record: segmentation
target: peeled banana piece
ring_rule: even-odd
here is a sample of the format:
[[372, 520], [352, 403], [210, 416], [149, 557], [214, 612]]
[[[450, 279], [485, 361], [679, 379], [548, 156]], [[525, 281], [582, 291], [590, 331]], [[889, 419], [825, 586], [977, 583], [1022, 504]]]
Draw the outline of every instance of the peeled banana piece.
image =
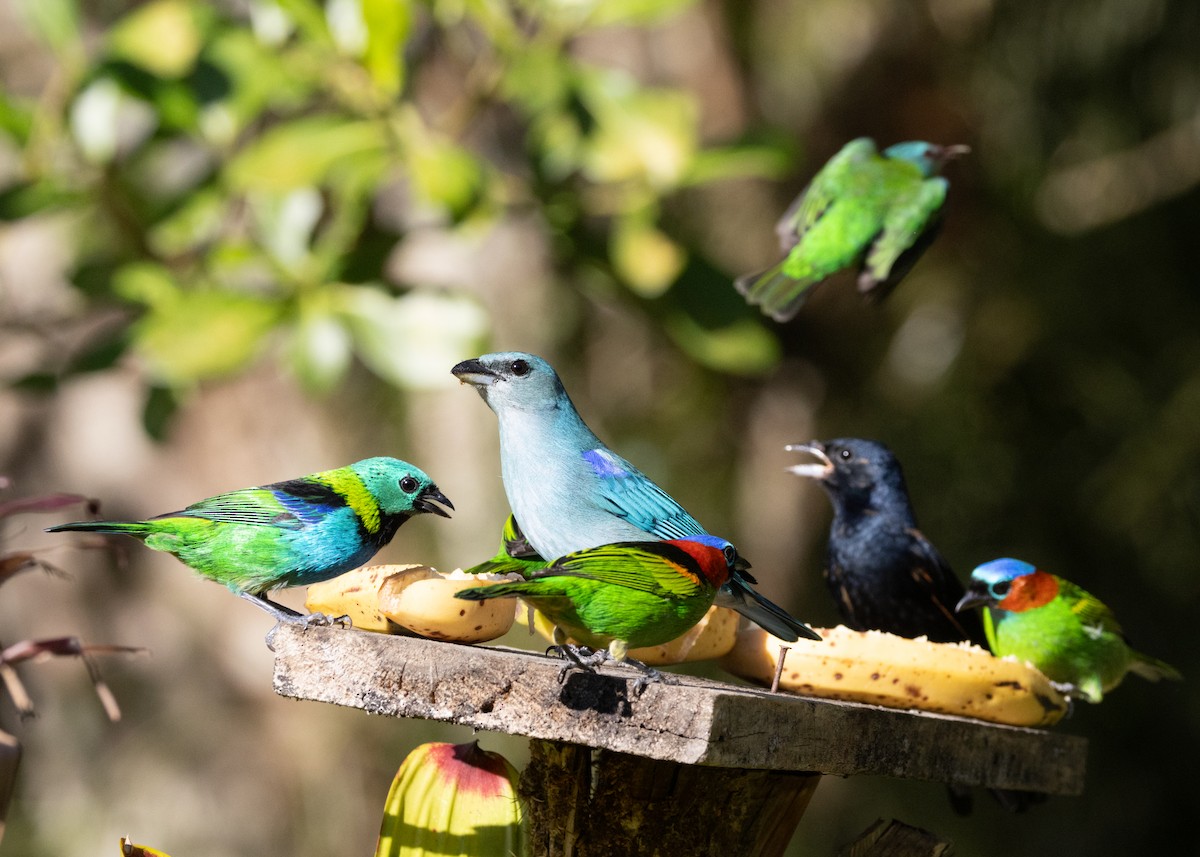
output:
[[401, 570], [426, 567], [424, 566], [374, 565], [355, 569], [332, 579], [311, 585], [306, 590], [305, 606], [311, 612], [319, 612], [331, 617], [349, 616], [354, 627], [362, 630], [389, 633], [397, 630], [382, 613], [379, 608], [379, 587], [388, 576]]
[[781, 646], [788, 647], [778, 687], [798, 694], [867, 703], [896, 708], [912, 708], [1018, 726], [1050, 726], [1063, 717], [1069, 704], [1044, 675], [1024, 663], [995, 657], [985, 650], [967, 643], [932, 643], [922, 638], [913, 640], [875, 631], [859, 632], [842, 626], [819, 630], [821, 641], [801, 640], [787, 644], [755, 626], [742, 629], [732, 650], [720, 662], [722, 667], [739, 678], [770, 686], [775, 675]]
[[501, 636], [509, 630], [514, 620], [514, 604], [511, 599], [494, 599], [478, 602], [468, 602], [454, 598], [454, 593], [467, 585], [486, 585], [493, 582], [485, 577], [456, 572], [445, 575], [426, 565], [375, 565], [354, 570], [331, 580], [308, 586], [305, 603], [308, 610], [332, 616], [349, 615], [355, 628], [385, 633], [410, 633], [433, 639], [467, 643], [485, 642]]
[[[696, 625], [680, 637], [661, 645], [632, 649], [628, 652], [628, 656], [651, 666], [660, 666], [719, 658], [731, 650], [737, 638], [739, 614], [727, 608], [713, 605]], [[534, 629], [548, 641], [553, 641], [554, 624], [541, 612], [534, 611]], [[528, 625], [528, 607], [523, 601], [517, 609], [517, 623]]]
[[514, 622], [516, 605], [512, 599], [488, 599], [481, 601], [468, 601], [455, 598], [455, 593], [469, 586], [487, 585], [496, 582], [483, 576], [470, 575], [460, 572], [443, 575], [427, 567], [410, 568], [388, 577], [379, 588], [380, 611], [392, 622], [421, 636], [433, 639], [470, 643], [484, 642], [501, 636], [509, 630]]

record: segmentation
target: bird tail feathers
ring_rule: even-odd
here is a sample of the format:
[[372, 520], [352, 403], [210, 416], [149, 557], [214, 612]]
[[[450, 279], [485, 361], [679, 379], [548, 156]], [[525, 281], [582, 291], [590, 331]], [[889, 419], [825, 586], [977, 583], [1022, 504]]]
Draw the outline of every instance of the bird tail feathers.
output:
[[1129, 666], [1129, 670], [1148, 680], [1155, 681], [1161, 679], [1182, 680], [1182, 675], [1177, 669], [1161, 660], [1136, 652]]
[[819, 635], [805, 624], [757, 592], [738, 575], [730, 577], [727, 584], [720, 589], [715, 600], [718, 605], [731, 608], [762, 627], [776, 637], [789, 642], [793, 642], [802, 637], [815, 640], [821, 639]]
[[745, 275], [735, 280], [735, 287], [746, 299], [748, 303], [759, 305], [763, 312], [779, 322], [785, 322], [794, 317], [806, 298], [812, 281], [798, 280], [784, 273], [783, 268], [785, 262], [781, 260], [779, 264], [763, 272]]
[[95, 532], [109, 534], [119, 534], [141, 537], [153, 533], [154, 527], [144, 522], [102, 521], [80, 521], [62, 524], [46, 528], [46, 532], [62, 532], [66, 531]]

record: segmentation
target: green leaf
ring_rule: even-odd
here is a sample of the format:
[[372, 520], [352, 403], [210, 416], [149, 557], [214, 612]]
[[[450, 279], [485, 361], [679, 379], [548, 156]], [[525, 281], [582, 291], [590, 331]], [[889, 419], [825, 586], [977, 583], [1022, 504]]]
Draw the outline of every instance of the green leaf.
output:
[[689, 170], [698, 145], [697, 107], [693, 98], [685, 92], [663, 89], [644, 89], [622, 72], [597, 71], [584, 77], [580, 96], [599, 125], [590, 140], [584, 162], [585, 173], [595, 182], [644, 181], [656, 189], [667, 190], [678, 186]]
[[322, 5], [314, 0], [276, 0], [277, 5], [291, 17], [307, 38], [321, 45], [328, 45], [332, 42]]
[[145, 364], [150, 375], [159, 382], [171, 386], [184, 386], [200, 380], [228, 375], [244, 368], [262, 349], [267, 334], [280, 318], [282, 308], [278, 303], [259, 297], [216, 289], [178, 292], [172, 300], [159, 302], [133, 326], [133, 347]]
[[427, 201], [434, 203], [447, 210], [456, 221], [462, 219], [481, 199], [485, 186], [485, 175], [483, 166], [475, 156], [465, 149], [450, 143], [430, 142], [408, 151], [407, 159], [410, 175], [419, 194]]
[[687, 252], [662, 232], [644, 215], [621, 217], [615, 225], [610, 243], [610, 257], [615, 270], [634, 292], [646, 298], [654, 298], [665, 292], [678, 278], [687, 261]]
[[21, 146], [26, 145], [33, 127], [34, 117], [34, 106], [8, 93], [0, 92], [0, 130], [11, 137]]
[[682, 182], [686, 185], [695, 185], [731, 178], [753, 177], [775, 179], [785, 176], [791, 168], [794, 160], [792, 153], [776, 146], [762, 145], [747, 145], [703, 150], [696, 153]]
[[677, 284], [661, 302], [667, 306], [662, 318], [667, 333], [677, 345], [699, 363], [721, 372], [750, 376], [763, 374], [776, 366], [781, 356], [780, 345], [775, 335], [765, 327], [758, 313], [748, 306], [736, 292], [726, 272], [718, 269], [701, 256], [693, 253]]
[[22, 182], [8, 187], [0, 192], [0, 221], [13, 221], [37, 214], [69, 207], [83, 202], [85, 198], [81, 193], [65, 188], [51, 180], [41, 180], [33, 182]]
[[739, 319], [728, 325], [717, 328], [706, 328], [685, 312], [676, 312], [666, 318], [666, 330], [679, 347], [699, 363], [721, 372], [738, 375], [759, 375], [767, 372], [778, 363], [781, 353], [777, 339], [757, 321], [752, 319]]
[[207, 106], [200, 125], [207, 137], [222, 146], [230, 145], [242, 131], [269, 109], [284, 114], [292, 113], [304, 105], [320, 82], [320, 68], [311, 63], [295, 61], [292, 54], [284, 54], [265, 45], [244, 29], [227, 28], [217, 31], [204, 53], [204, 58], [222, 71], [230, 83], [228, 95]]
[[409, 0], [361, 0], [362, 16], [368, 33], [363, 62], [377, 86], [390, 96], [400, 92], [403, 82], [402, 51], [411, 29], [411, 10]]
[[81, 52], [79, 9], [75, 0], [20, 0], [20, 11], [36, 34], [60, 57]]
[[396, 298], [375, 287], [347, 287], [345, 292], [347, 321], [353, 335], [355, 348], [365, 364], [386, 381], [403, 388], [434, 389], [450, 386], [453, 381], [446, 368], [461, 359], [461, 355], [479, 351], [488, 327], [486, 311], [472, 298], [433, 290], [415, 291]]
[[58, 377], [52, 373], [44, 372], [34, 372], [13, 380], [8, 386], [12, 389], [28, 393], [47, 394], [56, 391], [58, 387]]
[[347, 158], [377, 155], [385, 151], [386, 140], [383, 128], [377, 123], [369, 121], [354, 121], [328, 116], [319, 116], [286, 122], [273, 128], [241, 151], [227, 167], [226, 176], [233, 189], [242, 191], [253, 190], [279, 193], [319, 184], [338, 161]]
[[177, 209], [154, 225], [147, 235], [148, 246], [160, 257], [173, 257], [181, 255], [215, 240], [219, 235], [228, 211], [228, 198], [214, 188], [207, 187], [192, 191]]
[[200, 51], [203, 39], [202, 20], [202, 8], [186, 0], [154, 0], [137, 8], [118, 22], [109, 33], [109, 48], [112, 54], [123, 58], [161, 77], [178, 79], [190, 70]]
[[127, 301], [145, 304], [151, 307], [163, 306], [177, 300], [179, 292], [175, 280], [167, 269], [160, 265], [149, 262], [134, 262], [123, 266], [111, 274], [111, 286], [114, 294]]
[[144, 429], [151, 438], [160, 442], [165, 440], [171, 419], [178, 410], [180, 403], [179, 399], [175, 391], [168, 387], [153, 384], [148, 390], [146, 400], [143, 407], [142, 420]]
[[503, 71], [501, 91], [505, 98], [515, 102], [525, 109], [529, 116], [536, 118], [566, 103], [570, 92], [570, 82], [573, 71], [570, 56], [555, 45], [533, 44], [510, 57]]

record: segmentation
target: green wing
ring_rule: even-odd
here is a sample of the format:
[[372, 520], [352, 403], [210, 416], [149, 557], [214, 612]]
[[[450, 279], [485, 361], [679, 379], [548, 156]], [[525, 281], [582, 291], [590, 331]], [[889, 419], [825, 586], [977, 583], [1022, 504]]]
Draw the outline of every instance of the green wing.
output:
[[871, 246], [864, 266], [873, 282], [885, 282], [893, 276], [893, 266], [905, 252], [916, 245], [929, 229], [934, 226], [945, 201], [949, 184], [944, 178], [936, 177], [921, 182], [913, 194], [900, 196], [889, 208], [884, 218], [883, 229]]
[[500, 548], [495, 556], [465, 570], [468, 574], [506, 574], [515, 573], [527, 578], [536, 572], [545, 568], [548, 564], [526, 540], [514, 516], [510, 514], [503, 527]]
[[163, 515], [157, 518], [186, 517], [201, 518], [217, 522], [252, 525], [270, 526], [291, 529], [298, 529], [303, 526], [301, 518], [283, 505], [275, 491], [268, 488], [247, 488], [211, 497], [194, 504], [181, 511]]
[[848, 143], [825, 164], [783, 215], [776, 228], [783, 252], [787, 252], [799, 242], [804, 233], [813, 227], [838, 197], [846, 192], [847, 179], [856, 166], [870, 161], [878, 155], [874, 142], [868, 138], [858, 138]]
[[1078, 586], [1061, 578], [1057, 578], [1059, 585], [1059, 596], [1085, 627], [1124, 637], [1123, 632], [1112, 611], [1099, 600]]
[[705, 587], [703, 581], [691, 568], [692, 559], [684, 551], [674, 546], [660, 542], [621, 543], [584, 550], [565, 556], [543, 571], [534, 574], [530, 580], [539, 580], [557, 577], [580, 577], [669, 599], [685, 598], [701, 593]]

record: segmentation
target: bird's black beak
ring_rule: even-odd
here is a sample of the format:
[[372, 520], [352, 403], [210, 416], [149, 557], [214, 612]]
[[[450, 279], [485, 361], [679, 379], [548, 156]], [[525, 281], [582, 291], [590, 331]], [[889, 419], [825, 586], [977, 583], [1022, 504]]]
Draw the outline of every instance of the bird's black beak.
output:
[[813, 441], [805, 444], [790, 444], [785, 447], [785, 451], [808, 453], [817, 459], [819, 463], [810, 463], [795, 465], [787, 468], [788, 471], [804, 477], [822, 480], [829, 478], [834, 473], [834, 465], [826, 453], [823, 444], [819, 441]]
[[440, 506], [435, 504], [435, 501], [447, 507], [451, 510], [455, 508], [451, 501], [434, 485], [422, 492], [413, 502], [413, 507], [422, 512], [432, 513], [447, 518], [452, 517]]
[[464, 383], [480, 388], [489, 386], [497, 381], [501, 376], [484, 365], [477, 359], [469, 359], [459, 363], [451, 369], [451, 373]]
[[971, 589], [967, 591], [955, 606], [955, 612], [960, 613], [968, 609], [981, 606], [990, 603], [990, 598], [985, 592]]
[[741, 577], [746, 582], [752, 584], [757, 585], [757, 580], [748, 570], [752, 567], [750, 562], [738, 554], [733, 563], [731, 569], [731, 573]]

